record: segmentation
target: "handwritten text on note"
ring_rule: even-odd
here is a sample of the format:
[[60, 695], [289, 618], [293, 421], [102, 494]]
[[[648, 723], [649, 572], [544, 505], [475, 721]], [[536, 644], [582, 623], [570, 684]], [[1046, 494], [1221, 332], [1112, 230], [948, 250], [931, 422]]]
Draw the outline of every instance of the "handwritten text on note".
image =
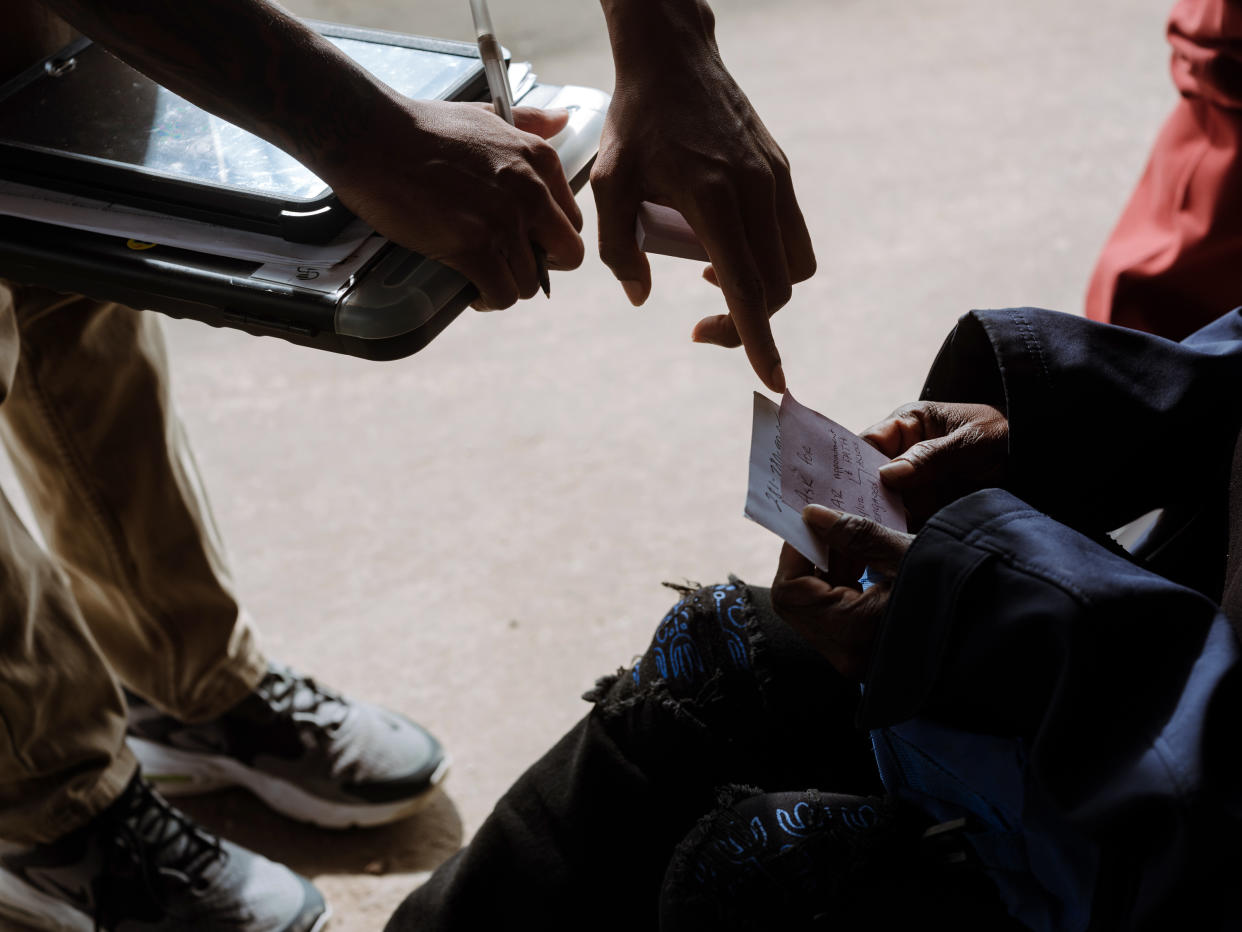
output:
[[876, 470], [889, 459], [844, 427], [800, 404], [787, 392], [779, 407], [765, 397], [755, 392], [748, 496], [745, 515], [778, 535], [819, 566], [827, 566], [827, 552], [801, 520], [800, 511], [806, 504], [819, 504], [863, 516], [905, 532], [907, 524], [901, 498], [882, 484]]

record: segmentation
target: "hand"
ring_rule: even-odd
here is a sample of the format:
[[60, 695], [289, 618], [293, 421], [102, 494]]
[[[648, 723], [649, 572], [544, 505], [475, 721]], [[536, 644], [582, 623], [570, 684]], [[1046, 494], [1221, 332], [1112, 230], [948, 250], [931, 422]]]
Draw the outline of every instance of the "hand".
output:
[[283, 148], [322, 178], [352, 211], [389, 239], [459, 270], [480, 289], [480, 305], [501, 308], [534, 294], [538, 285], [531, 242], [540, 243], [553, 267], [575, 268], [582, 260], [581, 217], [555, 151], [542, 140], [563, 128], [569, 115], [518, 107], [513, 128], [482, 105], [409, 99], [393, 91], [288, 12], [265, 0], [170, 4], [157, 0], [48, 0], [65, 19], [135, 67], [197, 105]]
[[[692, 331], [693, 340], [729, 347], [743, 346], [756, 373], [768, 388], [781, 393], [786, 384], [768, 318], [789, 301], [793, 284], [809, 278], [817, 268], [811, 241], [794, 192], [786, 158], [720, 60], [710, 35], [698, 46], [652, 51], [652, 38], [665, 27], [653, 24], [646, 31], [645, 43], [614, 42], [618, 78], [591, 180], [598, 208], [600, 254], [635, 305], [642, 305], [651, 290], [650, 264], [635, 242], [636, 212], [641, 201], [647, 200], [677, 208], [691, 225], [712, 261], [706, 276], [722, 288], [729, 313], [701, 319]], [[642, 54], [625, 51], [638, 46]]]
[[1007, 417], [990, 405], [922, 401], [902, 406], [886, 418], [862, 433], [861, 437], [893, 460], [879, 469], [882, 482], [901, 493], [916, 527], [942, 507], [970, 492], [1003, 484], [1007, 469], [1009, 431]]
[[371, 156], [352, 160], [345, 170], [325, 178], [346, 206], [388, 239], [462, 272], [480, 291], [477, 309], [501, 309], [534, 295], [539, 287], [532, 242], [545, 248], [549, 268], [574, 269], [582, 262], [581, 216], [555, 150], [543, 140], [564, 128], [569, 113], [522, 107], [514, 108], [515, 126], [509, 126], [486, 105], [400, 99], [398, 112], [388, 115], [385, 126], [375, 132]]
[[[777, 614], [801, 635], [843, 675], [859, 682], [865, 678], [899, 565], [914, 538], [861, 517], [840, 512], [812, 504], [802, 511], [803, 521], [829, 549], [833, 565], [826, 571], [820, 571], [788, 543], [784, 544], [770, 592]], [[873, 584], [864, 592], [858, 581], [865, 567]]]

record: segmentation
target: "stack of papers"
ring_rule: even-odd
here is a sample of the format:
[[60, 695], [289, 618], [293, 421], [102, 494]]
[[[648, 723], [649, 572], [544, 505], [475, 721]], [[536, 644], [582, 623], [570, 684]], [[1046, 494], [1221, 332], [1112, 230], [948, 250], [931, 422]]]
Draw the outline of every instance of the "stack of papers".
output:
[[387, 241], [357, 219], [326, 244], [291, 243], [281, 238], [168, 215], [51, 190], [0, 180], [0, 214], [125, 239], [139, 249], [144, 244], [156, 244], [257, 263], [251, 278], [331, 293], [348, 283], [356, 273]]

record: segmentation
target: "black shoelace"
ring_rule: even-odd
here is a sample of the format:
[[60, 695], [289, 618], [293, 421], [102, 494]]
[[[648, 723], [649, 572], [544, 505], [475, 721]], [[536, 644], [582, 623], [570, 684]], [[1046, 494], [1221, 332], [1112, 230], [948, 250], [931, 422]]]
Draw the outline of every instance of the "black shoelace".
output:
[[336, 706], [332, 718], [323, 717], [316, 722], [328, 728], [338, 726], [344, 719], [347, 711], [345, 701], [341, 695], [319, 684], [314, 678], [297, 674], [291, 670], [272, 664], [257, 690], [271, 710], [278, 715], [293, 717], [320, 717], [325, 705]]
[[170, 805], [139, 778], [135, 780], [114, 811], [114, 834], [106, 848], [106, 866], [94, 884], [94, 894], [97, 905], [95, 921], [96, 932], [111, 929], [126, 918], [159, 919], [167, 910], [169, 884], [200, 890], [207, 883], [205, 871], [225, 854], [220, 841]]

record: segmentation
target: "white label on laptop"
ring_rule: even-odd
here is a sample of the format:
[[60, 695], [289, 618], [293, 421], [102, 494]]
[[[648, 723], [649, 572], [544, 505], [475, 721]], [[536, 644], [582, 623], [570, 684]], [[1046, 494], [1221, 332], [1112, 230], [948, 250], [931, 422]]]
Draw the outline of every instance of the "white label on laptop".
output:
[[787, 392], [779, 406], [756, 391], [754, 398], [749, 490], [744, 515], [779, 536], [820, 567], [828, 566], [828, 553], [801, 520], [801, 509], [808, 504], [819, 504], [863, 516], [902, 531], [908, 528], [900, 497], [882, 485], [876, 470], [889, 459], [845, 428], [795, 401]]
[[319, 265], [312, 262], [294, 264], [282, 263], [266, 263], [251, 273], [251, 278], [274, 283], [295, 286], [302, 289], [333, 294], [349, 283], [354, 276], [388, 241], [376, 233], [366, 240], [358, 249], [342, 262], [332, 265]]

